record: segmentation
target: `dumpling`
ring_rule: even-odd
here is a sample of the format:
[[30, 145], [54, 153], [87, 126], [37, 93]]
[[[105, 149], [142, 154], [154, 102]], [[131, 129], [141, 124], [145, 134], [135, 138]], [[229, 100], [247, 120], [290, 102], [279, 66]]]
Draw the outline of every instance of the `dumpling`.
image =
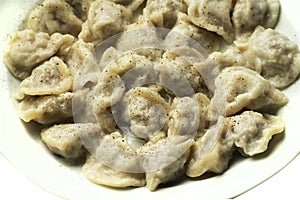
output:
[[267, 150], [269, 142], [274, 135], [282, 133], [284, 130], [284, 123], [281, 117], [267, 114], [263, 114], [251, 111], [246, 111], [242, 113], [242, 114], [228, 118], [230, 126], [231, 137], [234, 141], [235, 146], [242, 149], [243, 153], [247, 155], [251, 156], [262, 153]]
[[242, 66], [251, 70], [255, 71], [260, 74], [262, 70], [262, 64], [254, 52], [249, 49], [249, 45], [246, 43], [240, 43], [240, 40], [236, 40], [235, 44], [229, 47], [223, 52], [214, 52], [209, 55], [206, 60], [196, 65], [195, 66], [198, 71], [202, 74], [206, 84], [211, 93], [215, 90], [214, 82], [217, 76], [226, 68], [236, 66]]
[[255, 29], [257, 25], [263, 25], [265, 18], [265, 17], [267, 10], [267, 2], [264, 0], [237, 0], [237, 1], [234, 7], [232, 16], [232, 20], [234, 28], [238, 36], [239, 35], [245, 33], [250, 33]]
[[145, 144], [138, 149], [137, 152], [141, 157], [141, 165], [146, 173], [146, 180], [148, 189], [152, 191], [156, 189], [160, 184], [168, 182], [180, 177], [184, 174], [185, 164], [190, 154], [190, 147], [194, 144], [194, 140], [187, 137], [179, 136], [175, 136], [170, 138], [163, 138], [157, 141], [151, 141]]
[[44, 128], [41, 132], [41, 139], [47, 146], [50, 150], [52, 152], [68, 159], [77, 159], [82, 157], [86, 155], [87, 151], [84, 145], [84, 138], [88, 135], [94, 135], [94, 140], [98, 140], [95, 136], [99, 137], [99, 127], [95, 124], [87, 123], [85, 124], [65, 124], [55, 125], [48, 128]]
[[96, 115], [96, 117], [100, 125], [104, 132], [108, 133], [114, 131], [116, 126], [115, 121], [111, 112], [111, 106], [118, 102], [124, 93], [125, 89], [124, 85], [119, 75], [110, 71], [104, 71], [101, 78], [98, 83], [91, 92], [94, 97], [94, 102], [90, 102], [92, 103], [92, 110]]
[[[192, 62], [191, 64], [186, 58], [184, 54], [183, 56], [177, 54], [170, 51], [166, 51], [163, 56], [159, 63], [153, 67], [160, 72], [160, 81], [163, 85], [169, 89], [177, 96], [181, 96], [190, 95], [198, 92], [207, 93], [207, 89], [203, 78], [199, 72], [194, 66]], [[187, 51], [190, 49], [186, 49]]]
[[138, 9], [145, 0], [110, 0], [111, 2], [115, 2], [114, 3], [123, 5], [128, 8], [132, 11], [134, 11]]
[[137, 21], [125, 27], [125, 31], [122, 33], [118, 39], [116, 46], [117, 49], [123, 51], [123, 52], [130, 51], [134, 52], [139, 55], [144, 56], [151, 60], [151, 61], [155, 61], [159, 59], [162, 55], [163, 51], [162, 49], [163, 47], [161, 43], [162, 41], [158, 39], [159, 32], [162, 30], [158, 30], [154, 25], [146, 16], [140, 15], [137, 20]]
[[132, 16], [132, 12], [123, 6], [109, 1], [103, 0], [94, 1], [91, 5], [88, 15], [87, 21], [83, 23], [82, 30], [80, 34], [79, 33], [79, 38], [86, 42], [91, 42], [95, 44], [98, 44], [108, 38], [124, 30], [124, 26], [130, 23]]
[[179, 13], [177, 17], [177, 20], [175, 25], [168, 35], [166, 37], [166, 41], [174, 42], [176, 44], [190, 46], [195, 46], [194, 42], [198, 43], [198, 45], [200, 45], [209, 53], [219, 50], [221, 38], [216, 34], [205, 29], [198, 27], [192, 23], [189, 16], [188, 16], [184, 13]]
[[124, 120], [130, 125], [130, 129], [135, 136], [148, 140], [150, 138], [155, 136], [155, 134], [163, 129], [167, 120], [167, 114], [169, 111], [169, 104], [161, 97], [159, 93], [152, 90], [146, 87], [137, 87], [130, 90], [125, 94], [124, 100], [125, 108], [124, 116], [126, 116]]
[[235, 5], [233, 10], [232, 19], [234, 28], [237, 36], [246, 33], [251, 34], [258, 25], [262, 25], [266, 28], [273, 28], [277, 22], [279, 15], [280, 8], [280, 4], [278, 0], [238, 0]]
[[134, 61], [137, 62], [133, 56], [131, 61], [130, 59], [131, 64], [129, 65], [123, 61], [126, 61], [121, 59], [123, 58], [119, 58], [117, 62], [114, 59], [102, 72], [100, 77], [99, 75], [99, 79], [97, 84], [94, 89], [94, 94], [97, 95], [96, 101], [101, 107], [106, 108], [116, 103], [120, 98], [123, 94], [125, 89], [124, 84], [121, 78], [121, 75], [135, 66], [135, 64], [130, 65], [134, 62]]
[[243, 155], [253, 156], [265, 152], [267, 149], [269, 142], [274, 135], [282, 133], [284, 130], [284, 124], [281, 117], [267, 114], [263, 114], [252, 111], [246, 111], [241, 114], [226, 118], [220, 116], [215, 124], [203, 133], [199, 135], [191, 149], [191, 156], [187, 163], [187, 167], [186, 174], [190, 177], [198, 177], [207, 172], [223, 173], [226, 170], [234, 152], [239, 149]]
[[240, 111], [245, 108], [253, 110], [268, 110], [280, 107], [287, 103], [288, 99], [284, 94], [273, 86], [265, 79], [256, 72], [246, 68], [242, 67], [230, 67], [225, 69], [224, 69], [216, 79], [215, 82], [216, 90], [215, 88], [214, 95], [208, 108], [209, 112], [209, 118], [213, 120], [217, 119], [219, 115], [230, 116]]
[[104, 164], [120, 171], [134, 173], [144, 173], [143, 167], [140, 164], [141, 159], [140, 158], [136, 153], [136, 149], [127, 142], [125, 135], [122, 135], [120, 131], [116, 131], [111, 133], [112, 134], [105, 135], [103, 139], [98, 146], [97, 151], [96, 149], [95, 155], [98, 160]]
[[[114, 170], [112, 176], [117, 175], [121, 172], [131, 176], [132, 173], [141, 175], [146, 173], [147, 186], [150, 190], [154, 190], [159, 184], [168, 182], [182, 175], [184, 171], [185, 164], [189, 156], [190, 148], [193, 143], [193, 139], [189, 139], [185, 137], [179, 136], [168, 138], [162, 135], [158, 135], [150, 141], [140, 145], [135, 149], [134, 147], [128, 144], [126, 137], [122, 136], [120, 132], [116, 131], [108, 135], [106, 135], [96, 151], [96, 156], [101, 163]], [[101, 180], [102, 179], [90, 181], [103, 184]], [[102, 176], [102, 172], [99, 172], [99, 176]], [[126, 187], [126, 185], [120, 186], [115, 187]], [[112, 182], [108, 185], [114, 186]]]
[[227, 130], [227, 125], [223, 117], [219, 117], [217, 123], [212, 126], [207, 130], [204, 133], [200, 138], [196, 139], [195, 143], [191, 149], [191, 156], [188, 162], [187, 161], [186, 175], [190, 177], [198, 177], [202, 175], [207, 172], [222, 173], [227, 169], [229, 162], [235, 149], [234, 146], [234, 141], [228, 137]]
[[187, 7], [183, 0], [175, 0], [177, 1], [171, 0], [148, 0], [146, 6], [143, 11], [143, 15], [148, 16], [146, 17], [150, 19], [150, 21], [154, 23], [156, 27], [172, 28], [176, 22], [178, 13], [181, 12], [186, 12]]
[[226, 41], [231, 42], [234, 40], [235, 36], [234, 30], [231, 21], [231, 11], [233, 7], [233, 0], [190, 0], [188, 7], [188, 14], [192, 22], [196, 25], [209, 31], [214, 32], [223, 37]]
[[185, 165], [190, 154], [190, 150], [188, 149], [183, 155], [174, 162], [168, 166], [162, 169], [152, 172], [146, 173], [146, 186], [150, 191], [154, 191], [159, 185], [170, 182], [170, 181], [178, 179], [184, 175], [185, 167]]
[[116, 47], [118, 50], [127, 51], [133, 50], [137, 52], [143, 52], [148, 53], [151, 47], [152, 48], [156, 48], [160, 47], [160, 42], [158, 39], [156, 31], [157, 31], [154, 25], [147, 17], [141, 16], [136, 22], [129, 25], [125, 27], [125, 31], [121, 35], [117, 42]]
[[73, 115], [74, 123], [97, 123], [96, 115], [93, 111], [93, 102], [94, 96], [91, 91], [90, 85], [87, 84], [84, 88], [78, 89], [78, 88], [73, 91], [72, 106], [72, 111]]
[[98, 79], [98, 75], [97, 74], [101, 72], [102, 69], [99, 66], [96, 59], [94, 52], [94, 45], [91, 43], [87, 43], [81, 40], [78, 40], [71, 46], [68, 52], [63, 58], [68, 67], [72, 74], [72, 76], [74, 83], [74, 89], [81, 89], [87, 84], [91, 85], [95, 85]]
[[96, 0], [64, 0], [73, 7], [73, 11], [76, 16], [80, 19], [82, 20], [80, 21], [86, 21], [88, 10], [89, 12], [90, 4], [94, 1]]
[[205, 94], [201, 93], [197, 93], [192, 97], [198, 104], [198, 105], [200, 113], [200, 118], [199, 122], [198, 131], [202, 131], [203, 129], [207, 127], [208, 123], [207, 110], [210, 103], [210, 100]]
[[300, 73], [300, 54], [297, 45], [290, 41], [287, 37], [272, 29], [265, 29], [262, 27], [257, 27], [254, 32], [249, 39], [249, 51], [253, 51], [255, 55], [261, 66], [261, 70], [260, 74], [265, 78], [271, 82], [275, 87], [279, 88], [283, 88], [287, 86], [296, 80]]
[[32, 70], [32, 74], [21, 82], [19, 88], [19, 99], [23, 99], [25, 95], [55, 95], [63, 93], [70, 91], [73, 83], [72, 75], [69, 69], [65, 63], [58, 57], [52, 57], [50, 60], [45, 62], [41, 65]]
[[51, 124], [64, 121], [68, 119], [72, 118], [72, 101], [73, 93], [68, 92], [62, 94], [50, 96], [27, 96], [20, 104], [19, 113], [19, 117], [26, 122], [35, 121], [41, 124]]
[[54, 33], [51, 37], [48, 33], [36, 32], [32, 30], [25, 30], [16, 32], [10, 36], [10, 40], [6, 49], [5, 50], [3, 60], [5, 64], [12, 74], [18, 78], [24, 79], [30, 75], [33, 68], [34, 68], [54, 55], [62, 51], [73, 43], [74, 37], [70, 35], [63, 35], [59, 33]]
[[45, 32], [51, 34], [58, 32], [64, 34], [69, 34], [77, 36], [81, 30], [82, 22], [74, 13], [72, 8], [69, 4], [64, 1], [58, 0], [45, 0], [42, 4], [36, 7], [30, 14], [27, 21], [27, 28], [32, 30], [36, 32]]
[[[132, 51], [121, 56], [116, 58], [108, 65], [104, 68], [97, 84], [93, 90], [92, 93], [94, 96], [93, 108], [98, 120], [102, 127], [105, 132], [112, 132], [115, 128], [114, 120], [112, 115], [110, 112], [110, 108], [120, 100], [124, 93], [126, 88], [130, 90], [130, 86], [134, 85], [139, 84], [146, 79], [148, 73], [144, 74], [142, 73], [140, 78], [136, 76], [139, 71], [134, 71], [130, 74], [130, 70], [139, 69], [139, 67], [143, 68], [143, 66], [149, 66], [149, 61], [146, 57], [138, 55]], [[103, 119], [105, 121], [109, 120], [111, 123], [102, 123]], [[122, 74], [124, 76], [121, 78]]]
[[194, 138], [196, 135], [201, 122], [205, 122], [200, 118], [202, 110], [201, 111], [197, 103], [199, 102], [194, 99], [189, 97], [183, 97], [181, 98], [175, 97], [172, 103], [169, 114], [169, 123], [168, 136], [171, 137], [183, 135], [192, 138]]
[[209, 55], [209, 57], [201, 64], [197, 65], [197, 69], [202, 73], [207, 75], [210, 79], [206, 79], [210, 89], [213, 89], [211, 81], [225, 68], [233, 66], [242, 66], [255, 71], [266, 79], [276, 88], [285, 88], [296, 80], [300, 73], [300, 55], [298, 47], [285, 36], [274, 30], [270, 29], [265, 29], [259, 25], [248, 39], [237, 40], [234, 45], [230, 47], [223, 53], [219, 52], [215, 52]]
[[98, 67], [97, 65], [97, 61], [94, 54], [94, 45], [91, 43], [87, 43], [81, 40], [78, 40], [71, 46], [67, 54], [63, 58], [70, 69], [74, 77], [79, 76], [83, 71], [84, 69], [87, 73], [88, 71]]
[[196, 63], [194, 66], [197, 71], [202, 75], [203, 75], [203, 79], [207, 88], [209, 92], [214, 93], [212, 92], [216, 89], [215, 88], [214, 82], [216, 78], [224, 68], [228, 67], [233, 65], [234, 62], [232, 58], [227, 59], [223, 53], [219, 52], [214, 52], [210, 54], [209, 55], [204, 61], [200, 63]]
[[278, 0], [266, 0], [267, 4], [267, 9], [266, 20], [263, 26], [266, 28], [274, 28], [276, 25], [277, 24], [280, 13], [280, 1]]
[[146, 183], [145, 178], [145, 174], [143, 173], [134, 173], [124, 172], [105, 165], [98, 161], [95, 157], [91, 156], [89, 156], [86, 161], [82, 168], [82, 172], [84, 176], [92, 182], [97, 184], [114, 187], [120, 188], [131, 187], [131, 186], [136, 187], [141, 187], [145, 185]]

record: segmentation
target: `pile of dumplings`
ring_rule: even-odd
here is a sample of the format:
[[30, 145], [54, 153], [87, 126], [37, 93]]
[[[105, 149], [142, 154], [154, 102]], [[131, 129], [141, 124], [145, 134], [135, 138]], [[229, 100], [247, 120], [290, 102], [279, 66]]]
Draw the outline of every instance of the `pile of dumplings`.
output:
[[274, 114], [289, 101], [282, 91], [298, 79], [300, 71], [300, 55], [298, 47], [285, 36], [274, 30], [280, 14], [280, 0], [45, 0], [33, 8], [27, 17], [25, 27], [10, 36], [3, 58], [5, 65], [13, 76], [21, 81], [16, 96], [19, 103], [19, 117], [25, 122], [35, 122], [42, 125], [41, 139], [51, 152], [69, 160], [84, 160], [82, 174], [93, 183], [117, 188], [145, 186], [154, 192], [160, 185], [185, 177], [198, 177], [208, 172], [220, 174], [226, 171], [235, 151], [246, 157], [264, 153], [273, 136], [284, 132], [285, 127], [283, 119]]

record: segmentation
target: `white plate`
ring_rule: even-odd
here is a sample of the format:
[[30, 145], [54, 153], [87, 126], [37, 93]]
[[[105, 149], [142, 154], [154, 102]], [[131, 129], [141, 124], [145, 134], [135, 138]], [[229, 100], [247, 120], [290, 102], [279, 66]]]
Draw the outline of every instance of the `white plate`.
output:
[[[123, 190], [117, 190], [95, 185], [86, 180], [81, 174], [79, 168], [68, 166], [48, 152], [46, 148], [41, 144], [38, 133], [31, 129], [27, 129], [17, 116], [16, 105], [11, 95], [13, 92], [15, 81], [9, 74], [2, 63], [2, 55], [0, 55], [0, 98], [1, 108], [0, 121], [1, 125], [0, 138], [0, 152], [18, 169], [38, 185], [48, 191], [68, 199], [92, 199], [98, 197], [105, 197], [105, 199], [136, 199], [136, 197], [143, 197], [143, 199], [175, 199], [184, 198], [188, 195], [196, 195], [200, 197], [218, 198], [227, 198], [237, 196], [251, 189], [267, 179], [284, 167], [297, 155], [300, 150], [300, 135], [297, 127], [299, 112], [300, 93], [298, 88], [300, 87], [300, 80], [284, 91], [288, 96], [290, 100], [288, 104], [280, 112], [286, 123], [286, 133], [281, 136], [276, 136], [272, 141], [268, 152], [260, 156], [253, 158], [237, 160], [233, 161], [232, 165], [223, 175], [191, 181], [186, 181], [178, 185], [159, 190], [155, 192], [149, 192], [147, 188], [142, 188]], [[2, 52], [7, 40], [8, 34], [16, 30], [29, 9], [38, 1], [4, 0], [0, 0], [0, 52]], [[300, 1], [296, 0], [290, 0], [288, 1], [282, 1], [282, 12], [277, 29], [282, 33], [288, 35], [290, 39], [299, 45], [299, 30], [300, 24], [298, 20], [297, 13], [300, 7]]]

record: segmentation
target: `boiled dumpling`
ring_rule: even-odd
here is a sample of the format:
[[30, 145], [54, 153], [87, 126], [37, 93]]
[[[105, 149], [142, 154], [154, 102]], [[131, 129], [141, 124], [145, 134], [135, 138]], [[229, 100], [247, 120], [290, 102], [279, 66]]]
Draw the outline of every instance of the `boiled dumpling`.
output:
[[83, 21], [86, 21], [88, 10], [89, 12], [90, 4], [94, 1], [96, 0], [65, 0], [66, 2], [72, 6], [74, 13], [77, 17]]
[[211, 83], [220, 72], [225, 68], [233, 66], [242, 66], [255, 71], [266, 79], [276, 88], [284, 88], [286, 87], [296, 80], [300, 73], [300, 55], [298, 47], [285, 36], [274, 30], [270, 29], [265, 29], [259, 25], [249, 38], [235, 41], [235, 45], [230, 47], [224, 52], [215, 52], [209, 55], [209, 57], [202, 63], [197, 66], [197, 68], [201, 73], [205, 74], [209, 77], [207, 80], [208, 85], [211, 90], [215, 87]]
[[129, 51], [134, 52], [139, 55], [144, 56], [153, 61], [158, 60], [161, 56], [163, 52], [162, 47], [161, 40], [159, 40], [158, 36], [160, 32], [165, 32], [165, 30], [158, 30], [150, 20], [147, 16], [140, 15], [137, 20], [137, 21], [125, 27], [125, 31], [121, 34], [117, 41], [116, 48], [124, 52]]
[[[186, 59], [185, 55], [181, 56], [171, 51], [166, 51], [163, 55], [159, 63], [153, 67], [160, 72], [159, 78], [161, 83], [166, 87], [171, 90], [177, 96], [183, 96], [188, 95], [199, 92], [207, 93], [207, 89], [204, 81], [202, 76], [192, 63], [191, 63]], [[187, 51], [190, 49], [186, 49]]]
[[198, 105], [200, 113], [200, 118], [199, 122], [198, 131], [202, 131], [203, 129], [207, 127], [208, 123], [207, 110], [210, 103], [210, 100], [205, 94], [201, 93], [197, 93], [192, 97], [198, 104]]
[[194, 144], [194, 140], [186, 137], [179, 136], [175, 136], [170, 138], [162, 138], [157, 141], [151, 141], [147, 143], [140, 147], [137, 151], [141, 158], [141, 165], [146, 173], [147, 187], [152, 191], [156, 189], [160, 184], [169, 182], [183, 175], [185, 167], [185, 164], [190, 154], [190, 147]]
[[94, 45], [91, 43], [87, 43], [81, 40], [78, 40], [71, 46], [68, 52], [64, 57], [64, 60], [71, 72], [73, 80], [73, 88], [76, 89], [80, 89], [86, 86], [87, 85], [95, 85], [98, 79], [98, 75], [97, 74], [101, 72], [102, 69], [99, 66], [97, 62], [96, 57], [94, 53]]
[[58, 32], [64, 34], [69, 34], [77, 36], [81, 30], [82, 22], [74, 13], [72, 7], [67, 3], [63, 1], [59, 0], [46, 0], [40, 5], [35, 8], [30, 14], [27, 21], [27, 28], [32, 30], [36, 32], [45, 32], [51, 34]]
[[[127, 77], [125, 73], [134, 68], [140, 68], [138, 67], [148, 66], [149, 61], [146, 57], [138, 55], [134, 52], [130, 52], [125, 54], [120, 57], [116, 58], [108, 65], [104, 68], [100, 77], [98, 83], [95, 87], [92, 92], [95, 96], [93, 104], [94, 111], [104, 131], [109, 132], [113, 131], [115, 128], [114, 120], [109, 108], [119, 101], [124, 93], [127, 86], [128, 90], [131, 84], [135, 85], [135, 82], [140, 83], [148, 76], [144, 77], [143, 73], [140, 80], [136, 73], [127, 73]], [[110, 123], [103, 123], [103, 120], [107, 122], [108, 119]], [[131, 77], [132, 74], [135, 77]], [[122, 74], [124, 76], [121, 78]]]
[[[200, 45], [209, 53], [219, 50], [221, 38], [216, 34], [212, 32], [208, 31], [193, 24], [189, 16], [188, 16], [184, 13], [179, 13], [178, 16], [176, 23], [172, 30], [168, 34], [166, 37], [166, 41], [171, 42], [172, 42], [176, 45], [182, 45], [191, 46]], [[197, 43], [199, 44], [194, 44]]]
[[196, 25], [209, 31], [215, 32], [223, 37], [226, 41], [231, 42], [235, 39], [235, 35], [231, 21], [231, 11], [233, 7], [233, 0], [189, 0], [188, 14], [192, 22]]
[[32, 30], [25, 30], [16, 32], [11, 36], [7, 47], [4, 53], [3, 61], [8, 68], [12, 74], [18, 78], [23, 79], [27, 77], [31, 74], [32, 69], [48, 59], [52, 56], [60, 51], [62, 51], [73, 43], [74, 37], [70, 35], [63, 35], [59, 33], [55, 33], [51, 36], [46, 33], [38, 32], [38, 33]]
[[94, 45], [91, 43], [87, 43], [81, 40], [78, 40], [71, 46], [67, 54], [63, 58], [70, 69], [73, 75], [78, 75], [82, 70], [82, 68], [86, 68], [90, 69], [92, 68], [96, 68], [97, 63], [96, 59], [94, 55]]
[[187, 7], [183, 0], [176, 0], [178, 1], [170, 0], [148, 0], [146, 6], [143, 11], [143, 14], [149, 18], [151, 22], [152, 22], [156, 25], [155, 26], [167, 28], [172, 28], [176, 22], [177, 18], [177, 14], [180, 12], [186, 12]]
[[201, 111], [197, 103], [199, 102], [194, 99], [189, 97], [183, 97], [181, 98], [175, 97], [172, 103], [169, 114], [169, 118], [170, 118], [169, 122], [168, 137], [184, 135], [188, 137], [193, 138], [196, 136], [197, 132], [199, 126], [204, 126], [201, 124], [199, 124], [205, 122], [203, 121], [205, 120], [200, 118], [202, 110]]
[[60, 155], [68, 159], [76, 159], [81, 157], [85, 155], [87, 151], [84, 145], [84, 141], [85, 137], [93, 135], [94, 140], [100, 139], [98, 132], [100, 131], [99, 127], [95, 124], [87, 123], [85, 124], [61, 124], [52, 126], [48, 128], [44, 128], [41, 132], [41, 136], [42, 140], [53, 153]]
[[175, 180], [183, 176], [184, 174], [185, 169], [185, 165], [190, 154], [190, 150], [188, 149], [183, 155], [174, 162], [168, 166], [162, 169], [155, 171], [146, 173], [146, 187], [151, 191], [153, 191], [161, 184], [169, 182], [173, 180]]
[[50, 60], [37, 67], [33, 69], [32, 74], [21, 82], [19, 88], [19, 99], [23, 99], [25, 95], [55, 95], [67, 92], [71, 90], [73, 80], [71, 73], [69, 69], [63, 61], [58, 57], [52, 57]]
[[273, 86], [265, 79], [256, 72], [246, 68], [242, 67], [231, 67], [224, 69], [216, 79], [215, 84], [216, 88], [214, 92], [214, 95], [209, 106], [209, 118], [216, 120], [219, 115], [230, 116], [240, 111], [245, 108], [256, 110], [267, 110], [277, 108], [287, 103], [287, 97], [280, 91]]
[[145, 174], [143, 173], [134, 173], [124, 172], [105, 165], [98, 161], [95, 157], [91, 156], [90, 155], [87, 159], [86, 163], [83, 165], [82, 170], [83, 175], [92, 182], [97, 184], [114, 187], [121, 188], [133, 186], [136, 187], [140, 187], [145, 185], [146, 183], [145, 178]]
[[251, 111], [246, 111], [239, 115], [228, 118], [229, 123], [231, 128], [230, 132], [232, 132], [231, 136], [234, 141], [235, 146], [242, 149], [243, 153], [247, 155], [251, 156], [262, 153], [267, 150], [269, 142], [274, 135], [284, 132], [284, 123], [281, 117], [267, 114], [263, 114]]
[[152, 90], [145, 87], [136, 87], [136, 88], [129, 90], [126, 94], [124, 98], [125, 107], [125, 111], [124, 115], [125, 116], [125, 121], [130, 125], [130, 129], [134, 135], [140, 138], [147, 139], [154, 136], [157, 132], [163, 129], [167, 120], [167, 114], [169, 111], [169, 106], [167, 102], [160, 96], [158, 92]]
[[196, 138], [196, 141], [192, 148], [190, 160], [188, 161], [187, 166], [186, 174], [191, 177], [197, 177], [207, 172], [222, 173], [227, 168], [234, 151], [238, 148], [241, 149], [243, 155], [253, 156], [265, 152], [268, 146], [269, 142], [275, 134], [281, 134], [284, 130], [284, 125], [283, 121], [280, 117], [267, 114], [263, 114], [251, 111], [246, 111], [241, 114], [226, 118], [220, 116], [217, 122], [207, 130]]
[[98, 44], [108, 38], [124, 30], [124, 26], [130, 23], [132, 16], [132, 12], [123, 6], [106, 0], [101, 0], [97, 1], [94, 1], [91, 5], [88, 15], [87, 21], [83, 23], [82, 30], [80, 34], [79, 33], [79, 38], [86, 42], [91, 42], [95, 44]]
[[212, 126], [204, 132], [203, 136], [197, 139], [191, 150], [191, 155], [190, 159], [187, 164], [186, 174], [190, 177], [198, 177], [202, 175], [207, 172], [211, 172], [220, 173], [224, 172], [227, 168], [230, 160], [232, 157], [233, 151], [235, 150], [233, 141], [228, 137], [227, 130], [227, 125], [223, 117], [219, 117], [217, 123]]
[[123, 5], [128, 8], [132, 11], [134, 11], [138, 9], [141, 4], [144, 4], [142, 3], [146, 0], [110, 0], [111, 2], [115, 2], [114, 3]]
[[129, 144], [125, 138], [126, 137], [121, 134], [121, 132], [117, 130], [117, 131], [113, 132], [110, 134], [105, 136], [98, 146], [95, 154], [96, 158], [104, 164], [120, 171], [132, 173], [144, 173], [143, 167], [140, 164], [141, 159], [140, 158], [137, 154], [135, 148]]
[[276, 25], [277, 24], [280, 13], [280, 1], [278, 0], [266, 0], [267, 4], [267, 9], [266, 20], [263, 26], [266, 28], [274, 28]]
[[253, 51], [256, 57], [255, 59], [258, 60], [261, 66], [261, 70], [260, 74], [269, 81], [271, 82], [271, 84], [278, 88], [283, 88], [294, 82], [300, 73], [300, 54], [297, 45], [290, 41], [287, 37], [272, 29], [265, 29], [262, 27], [257, 27], [253, 34], [251, 36], [249, 40], [249, 51]]
[[158, 39], [156, 31], [157, 31], [154, 25], [147, 17], [143, 16], [140, 16], [136, 22], [129, 25], [125, 27], [125, 30], [121, 35], [117, 42], [116, 47], [118, 50], [127, 51], [133, 50], [136, 51], [142, 51], [146, 53], [151, 49], [149, 48], [155, 48], [159, 47], [160, 43]]
[[251, 34], [258, 25], [262, 25], [266, 28], [274, 28], [275, 25], [278, 19], [280, 7], [279, 1], [277, 0], [238, 0], [235, 5], [233, 11], [232, 19], [235, 31], [237, 35], [244, 34], [242, 33], [247, 33]]
[[26, 122], [28, 122], [32, 120], [42, 124], [52, 124], [57, 122], [61, 122], [70, 118], [72, 118], [72, 101], [73, 93], [68, 92], [62, 94], [50, 96], [28, 96], [21, 102], [19, 110], [19, 117]]

